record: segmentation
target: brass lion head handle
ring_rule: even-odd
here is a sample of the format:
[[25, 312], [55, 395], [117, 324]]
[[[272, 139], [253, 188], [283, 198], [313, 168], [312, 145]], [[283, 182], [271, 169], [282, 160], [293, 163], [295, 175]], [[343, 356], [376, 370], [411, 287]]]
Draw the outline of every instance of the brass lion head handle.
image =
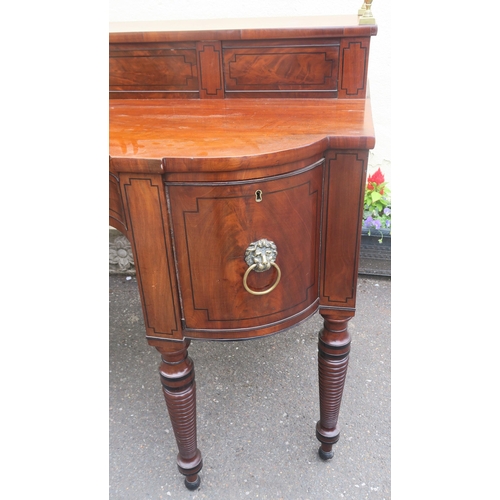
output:
[[[277, 255], [277, 248], [275, 243], [266, 239], [261, 239], [255, 242], [252, 242], [246, 250], [245, 255], [245, 261], [249, 266], [244, 276], [243, 281], [244, 288], [250, 293], [254, 295], [263, 295], [268, 293], [275, 289], [279, 282], [281, 277], [281, 271], [279, 267], [275, 262]], [[253, 270], [256, 272], [264, 272], [269, 270], [271, 266], [275, 267], [278, 273], [278, 276], [274, 284], [266, 290], [262, 291], [254, 291], [248, 287], [247, 280], [249, 273]]]
[[275, 261], [277, 256], [277, 248], [274, 242], [266, 239], [261, 239], [255, 242], [252, 242], [245, 252], [245, 261], [249, 266], [256, 265], [254, 270], [257, 272], [263, 272], [269, 270], [271, 266]]

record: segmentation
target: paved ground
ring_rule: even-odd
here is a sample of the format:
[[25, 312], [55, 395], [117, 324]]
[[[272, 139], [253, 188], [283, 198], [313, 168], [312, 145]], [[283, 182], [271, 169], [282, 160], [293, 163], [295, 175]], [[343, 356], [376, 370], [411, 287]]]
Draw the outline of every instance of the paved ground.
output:
[[317, 378], [317, 335], [322, 323], [319, 315], [286, 332], [266, 338], [240, 342], [214, 342], [194, 341], [189, 349], [190, 357], [194, 360], [197, 380], [198, 442], [204, 461], [200, 488], [194, 492], [187, 490], [176, 466], [177, 449], [162, 393], [158, 375], [159, 353], [146, 342], [136, 279], [110, 275], [110, 446], [109, 453], [110, 499], [208, 499], [213, 500], [262, 499], [276, 500], [337, 499], [390, 500], [390, 312], [391, 284], [388, 278], [359, 278], [357, 314], [350, 324], [352, 338], [351, 357], [340, 415], [341, 435], [332, 460], [324, 463], [317, 455], [319, 444], [315, 436], [315, 424], [319, 417]]

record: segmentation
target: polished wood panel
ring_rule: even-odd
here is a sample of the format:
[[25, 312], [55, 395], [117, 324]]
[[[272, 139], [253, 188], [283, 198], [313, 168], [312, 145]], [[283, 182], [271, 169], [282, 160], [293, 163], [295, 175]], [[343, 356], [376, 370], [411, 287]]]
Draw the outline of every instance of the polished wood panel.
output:
[[199, 97], [198, 56], [196, 44], [192, 43], [152, 43], [145, 46], [138, 44], [111, 44], [109, 62], [109, 86], [112, 97], [128, 97], [135, 98], [156, 96], [162, 98], [164, 93], [171, 97]]
[[367, 75], [370, 38], [353, 38], [351, 39], [343, 39], [341, 43], [340, 73], [339, 98], [362, 98], [366, 97], [367, 89]]
[[222, 49], [220, 40], [210, 42], [198, 42], [196, 45], [198, 56], [200, 71], [200, 98], [224, 98], [223, 77], [221, 72], [222, 62]]
[[303, 97], [337, 97], [337, 91], [339, 42], [334, 40], [302, 40], [298, 43], [294, 41], [272, 41], [245, 43], [224, 43], [223, 58], [224, 68], [226, 97], [283, 97], [297, 94]]
[[324, 206], [323, 223], [324, 245], [321, 286], [321, 305], [354, 309], [360, 244], [364, 193], [368, 155], [368, 151], [332, 151], [327, 153], [326, 159], [327, 165], [325, 184], [328, 188]]
[[180, 306], [178, 296], [176, 292], [177, 287], [165, 195], [161, 176], [146, 176], [138, 174], [124, 174], [122, 178], [122, 191], [127, 210], [127, 223], [130, 229], [130, 236], [143, 308], [147, 337], [152, 338], [182, 339]]

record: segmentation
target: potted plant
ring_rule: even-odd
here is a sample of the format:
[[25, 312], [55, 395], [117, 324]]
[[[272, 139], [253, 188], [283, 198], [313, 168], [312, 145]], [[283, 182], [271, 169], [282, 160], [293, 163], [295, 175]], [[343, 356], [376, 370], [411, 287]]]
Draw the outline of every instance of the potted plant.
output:
[[360, 265], [359, 272], [362, 274], [370, 274], [384, 276], [390, 276], [391, 245], [391, 193], [388, 187], [380, 167], [376, 172], [368, 177], [365, 193], [362, 229], [362, 236], [360, 256]]

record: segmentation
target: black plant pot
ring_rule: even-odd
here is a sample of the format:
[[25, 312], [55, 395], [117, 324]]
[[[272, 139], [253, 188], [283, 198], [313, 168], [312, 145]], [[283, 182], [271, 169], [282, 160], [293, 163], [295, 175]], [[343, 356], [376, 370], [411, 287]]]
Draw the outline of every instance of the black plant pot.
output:
[[390, 231], [386, 229], [377, 230], [372, 228], [368, 236], [369, 229], [362, 229], [359, 268], [358, 273], [363, 275], [386, 276], [391, 276], [391, 238]]

